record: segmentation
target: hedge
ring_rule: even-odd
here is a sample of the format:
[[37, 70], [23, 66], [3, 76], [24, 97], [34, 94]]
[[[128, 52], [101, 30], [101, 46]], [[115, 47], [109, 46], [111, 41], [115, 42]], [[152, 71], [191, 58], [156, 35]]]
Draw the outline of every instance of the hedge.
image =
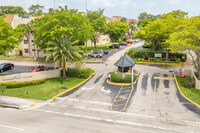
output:
[[43, 79], [39, 80], [30, 81], [20, 82], [7, 82], [2, 84], [4, 85], [8, 88], [18, 88], [26, 86], [35, 85], [36, 85], [40, 84], [45, 83], [46, 79]]
[[[145, 53], [146, 54], [150, 57], [148, 58], [154, 58], [155, 53], [161, 53], [163, 58], [166, 58], [166, 52], [162, 51], [158, 51], [142, 50], [137, 50], [134, 48], [129, 49], [127, 52], [126, 50], [126, 54], [130, 55], [132, 58], [144, 58]], [[169, 60], [173, 61], [177, 61], [175, 60], [180, 59], [182, 63], [183, 62], [186, 62], [187, 58], [187, 55], [184, 53], [171, 53], [170, 51], [169, 56]], [[184, 58], [181, 57], [186, 57]]]
[[[81, 78], [85, 79], [91, 76], [92, 72], [93, 74], [94, 72], [95, 71], [89, 68], [84, 69], [74, 68], [68, 68], [66, 72], [66, 76], [68, 77]], [[63, 75], [63, 70], [61, 70], [61, 75]]]
[[[131, 83], [132, 79], [132, 75], [130, 74], [125, 76], [124, 78], [120, 76], [113, 72], [108, 73], [111, 74], [111, 81], [117, 83]], [[137, 75], [134, 75], [134, 82], [137, 78]]]

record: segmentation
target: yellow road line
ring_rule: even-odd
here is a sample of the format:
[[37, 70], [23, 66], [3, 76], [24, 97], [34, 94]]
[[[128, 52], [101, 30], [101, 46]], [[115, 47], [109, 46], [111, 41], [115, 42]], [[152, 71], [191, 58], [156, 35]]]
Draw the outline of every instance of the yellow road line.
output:
[[123, 95], [119, 95], [122, 96], [126, 96], [130, 94], [125, 94]]
[[124, 91], [120, 91], [123, 92], [130, 92], [132, 90], [126, 90]]
[[170, 77], [154, 77], [154, 79], [158, 79], [167, 80], [174, 80], [174, 78]]
[[80, 86], [89, 80], [89, 79], [93, 77], [96, 72], [96, 70], [91, 76], [79, 84], [75, 86], [70, 89], [63, 92], [53, 97], [52, 100], [53, 100], [62, 95]]
[[128, 100], [126, 99], [120, 99], [118, 100], [117, 100], [114, 102], [119, 101]]
[[41, 102], [36, 102], [32, 104], [31, 107], [34, 107], [40, 103]]
[[[158, 63], [144, 62], [137, 62], [135, 63], [144, 64], [151, 64], [164, 65], [170, 65], [175, 66], [182, 65], [182, 64], [168, 63]], [[186, 62], [183, 63], [186, 64]]]
[[200, 108], [200, 105], [196, 103], [184, 95], [180, 88], [180, 87], [176, 78], [176, 74], [174, 74], [174, 78], [179, 91], [183, 97], [193, 104]]
[[112, 107], [115, 107], [125, 105], [125, 103], [123, 104], [112, 105]]

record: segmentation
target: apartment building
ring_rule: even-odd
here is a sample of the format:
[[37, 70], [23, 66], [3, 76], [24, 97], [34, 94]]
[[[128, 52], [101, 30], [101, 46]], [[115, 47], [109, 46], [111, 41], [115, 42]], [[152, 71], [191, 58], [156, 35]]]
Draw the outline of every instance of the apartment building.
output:
[[[26, 31], [28, 32], [24, 35], [23, 40], [18, 46], [18, 48], [16, 48], [10, 53], [8, 54], [19, 54], [19, 49], [23, 50], [22, 51], [22, 56], [35, 58], [36, 57], [43, 57], [43, 51], [41, 51], [36, 47], [38, 46], [33, 45], [34, 43], [34, 36], [32, 35], [32, 31]], [[36, 17], [32, 17], [27, 15], [21, 16], [10, 14], [3, 20], [8, 23], [14, 28], [15, 28], [21, 24], [27, 24], [31, 22], [31, 20], [35, 19], [40, 17], [41, 16]]]

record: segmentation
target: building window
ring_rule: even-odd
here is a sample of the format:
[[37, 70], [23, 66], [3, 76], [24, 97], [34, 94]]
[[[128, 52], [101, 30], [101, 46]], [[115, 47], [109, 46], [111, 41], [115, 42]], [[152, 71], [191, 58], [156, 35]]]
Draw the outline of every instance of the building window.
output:
[[25, 53], [28, 53], [28, 49], [25, 49]]
[[36, 49], [32, 49], [32, 51], [36, 51]]
[[28, 40], [24, 40], [24, 44], [28, 44]]

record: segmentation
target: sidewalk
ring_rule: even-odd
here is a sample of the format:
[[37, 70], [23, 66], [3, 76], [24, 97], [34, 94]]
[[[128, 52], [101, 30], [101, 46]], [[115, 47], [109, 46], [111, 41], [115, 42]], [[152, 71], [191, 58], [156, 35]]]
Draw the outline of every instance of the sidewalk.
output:
[[42, 106], [50, 102], [52, 101], [43, 101], [28, 99], [20, 98], [5, 96], [1, 96], [0, 94], [0, 107], [14, 108], [17, 109], [31, 109]]

